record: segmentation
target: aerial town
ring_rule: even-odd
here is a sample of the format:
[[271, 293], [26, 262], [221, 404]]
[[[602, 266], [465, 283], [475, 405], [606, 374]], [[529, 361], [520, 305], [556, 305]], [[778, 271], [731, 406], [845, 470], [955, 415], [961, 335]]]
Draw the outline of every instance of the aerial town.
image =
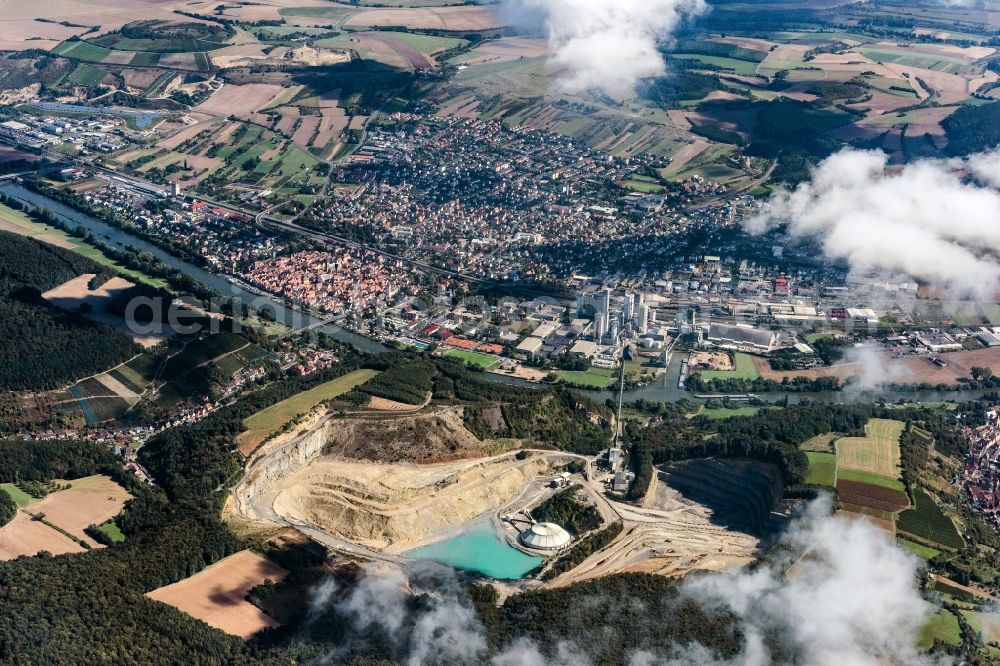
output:
[[35, 3], [0, 0], [0, 617], [0, 662], [24, 664], [316, 664], [438, 666], [1000, 664], [1000, 70], [1000, 8], [988, 0], [394, 0], [159, 0]]

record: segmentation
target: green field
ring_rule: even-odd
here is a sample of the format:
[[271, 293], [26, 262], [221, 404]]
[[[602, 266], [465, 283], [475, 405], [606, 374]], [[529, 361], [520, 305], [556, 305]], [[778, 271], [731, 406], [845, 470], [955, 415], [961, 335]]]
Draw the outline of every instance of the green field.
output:
[[602, 389], [606, 388], [614, 382], [614, 370], [610, 369], [595, 368], [591, 368], [586, 371], [559, 371], [557, 374], [559, 382], [591, 388]]
[[160, 56], [161, 54], [153, 52], [135, 52], [129, 64], [133, 66], [144, 66], [149, 67], [156, 66], [159, 62]]
[[290, 397], [252, 415], [243, 421], [247, 429], [236, 439], [242, 450], [253, 449], [296, 417], [310, 410], [322, 402], [330, 400], [351, 390], [378, 375], [378, 370], [362, 369], [347, 374]]
[[984, 317], [989, 321], [990, 325], [995, 326], [1000, 325], [1000, 306], [993, 304], [983, 304], [981, 307]]
[[340, 19], [351, 15], [357, 12], [358, 10], [346, 7], [291, 7], [278, 9], [280, 16], [301, 16], [319, 18], [323, 18]]
[[125, 536], [114, 521], [110, 521], [99, 526], [98, 529], [109, 537], [113, 543], [125, 542]]
[[901, 538], [897, 540], [899, 544], [914, 554], [926, 560], [930, 560], [939, 555], [941, 551], [909, 540]]
[[14, 483], [5, 483], [0, 484], [0, 488], [8, 494], [18, 507], [23, 507], [35, 501], [35, 499], [16, 486]]
[[485, 370], [493, 367], [500, 363], [498, 356], [473, 351], [469, 351], [458, 349], [450, 349], [442, 354], [443, 356], [460, 360], [467, 364], [476, 366]]
[[757, 379], [759, 375], [753, 362], [753, 358], [750, 355], [742, 353], [735, 353], [735, 369], [728, 371], [704, 371], [698, 374], [703, 380], [726, 379]]
[[111, 54], [112, 50], [83, 41], [72, 40], [64, 42], [56, 47], [52, 52], [57, 55], [88, 62], [101, 62]]
[[832, 488], [836, 486], [837, 474], [837, 464], [835, 454], [810, 451], [806, 453], [809, 463], [808, 473], [806, 482], [809, 484], [830, 487]]
[[96, 86], [108, 74], [105, 71], [84, 63], [80, 63], [70, 75], [69, 81], [83, 86]]
[[869, 484], [886, 488], [897, 490], [905, 493], [905, 485], [898, 479], [891, 478], [880, 474], [852, 469], [846, 469], [838, 466], [837, 476], [838, 480], [850, 481]]
[[761, 407], [749, 406], [733, 408], [720, 407], [722, 408], [710, 408], [704, 407], [698, 412], [698, 416], [702, 416], [714, 420], [720, 420], [734, 417], [751, 416], [755, 415], [760, 411]]
[[63, 245], [70, 245], [69, 249], [102, 265], [113, 268], [124, 276], [134, 280], [158, 287], [167, 288], [167, 283], [163, 279], [151, 277], [117, 263], [95, 247], [87, 244], [80, 239], [70, 235], [60, 229], [33, 221], [23, 213], [0, 203], [0, 229], [5, 224], [9, 225], [15, 233], [35, 238], [40, 241]]
[[941, 71], [951, 73], [959, 73], [972, 63], [968, 60], [958, 57], [942, 55], [921, 53], [916, 51], [904, 53], [896, 50], [871, 48], [864, 47], [855, 50], [873, 61]]
[[961, 631], [957, 617], [950, 611], [941, 608], [930, 620], [920, 633], [920, 646], [926, 649], [931, 647], [936, 639], [950, 645], [956, 646], [961, 644]]
[[754, 76], [757, 71], [758, 63], [726, 57], [695, 54], [671, 54], [668, 58], [673, 58], [691, 61], [698, 61], [725, 71], [730, 71], [738, 75], [745, 76]]
[[621, 183], [626, 188], [639, 192], [646, 193], [658, 193], [664, 191], [664, 186], [651, 179], [639, 176], [635, 176]]
[[934, 500], [922, 488], [916, 488], [914, 494], [915, 507], [904, 511], [899, 514], [897, 525], [898, 529], [931, 542], [940, 544], [947, 548], [958, 549], [964, 547], [964, 542], [958, 533], [952, 520], [945, 514]]
[[457, 38], [433, 36], [406, 32], [380, 31], [372, 34], [403, 43], [424, 55], [429, 56], [469, 44], [468, 40]]
[[841, 436], [836, 433], [825, 433], [811, 438], [800, 444], [799, 449], [803, 451], [811, 451], [835, 454], [834, 442]]

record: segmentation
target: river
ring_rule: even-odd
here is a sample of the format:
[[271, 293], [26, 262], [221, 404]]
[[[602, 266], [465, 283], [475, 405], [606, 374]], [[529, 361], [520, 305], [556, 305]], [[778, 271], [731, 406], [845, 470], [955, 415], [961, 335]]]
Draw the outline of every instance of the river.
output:
[[[808, 401], [813, 402], [846, 403], [887, 401], [892, 402], [938, 402], [951, 401], [958, 402], [972, 400], [996, 390], [942, 391], [867, 391], [845, 390], [839, 391], [805, 392], [768, 392], [755, 394], [762, 402], [777, 403], [787, 400], [788, 404], [797, 404]], [[681, 361], [686, 354], [674, 353], [666, 374], [646, 386], [624, 392], [623, 401], [627, 403], [643, 399], [653, 402], [673, 402], [686, 398], [700, 403], [706, 400], [695, 398], [695, 394], [678, 388]], [[616, 390], [586, 390], [580, 389], [580, 393], [601, 404], [610, 399], [618, 400]], [[484, 374], [492, 380], [518, 386], [540, 386], [519, 378], [490, 373]]]
[[[322, 320], [313, 316], [290, 308], [275, 298], [248, 291], [232, 283], [224, 276], [210, 272], [175, 256], [139, 237], [17, 184], [8, 181], [0, 184], [0, 192], [26, 203], [48, 210], [68, 222], [86, 227], [98, 238], [151, 254], [164, 263], [225, 295], [242, 299], [256, 307], [265, 306], [273, 312], [278, 320], [295, 328], [303, 328]], [[974, 399], [991, 391], [975, 390], [971, 391], [922, 391], [910, 392], [892, 391], [870, 392], [850, 391], [758, 393], [758, 398], [768, 402], [779, 402], [787, 400], [790, 405], [805, 401], [842, 403], [875, 401], [883, 399], [889, 402], [905, 401], [912, 402], [961, 401]], [[674, 353], [665, 375], [647, 386], [625, 392], [624, 401], [631, 402], [641, 399], [658, 402], [672, 402], [684, 398], [695, 399], [693, 394], [677, 387], [683, 353]], [[352, 344], [359, 349], [372, 353], [387, 352], [387, 347], [372, 339], [357, 334], [332, 324], [325, 324], [315, 328], [335, 339]], [[490, 373], [483, 373], [490, 380], [521, 386], [539, 386], [521, 379]], [[581, 393], [598, 402], [602, 402], [616, 395], [611, 391], [582, 390]]]
[[[276, 319], [296, 329], [308, 327], [323, 320], [289, 307], [276, 298], [247, 290], [231, 282], [224, 276], [211, 272], [173, 255], [150, 242], [55, 200], [8, 181], [0, 185], [0, 192], [30, 205], [46, 209], [72, 225], [85, 227], [96, 237], [113, 245], [118, 245], [149, 253], [165, 264], [189, 276], [225, 296], [239, 299], [255, 308], [267, 308], [274, 314]], [[354, 333], [333, 324], [323, 324], [315, 329], [341, 341], [349, 343], [364, 351], [375, 353], [386, 351], [386, 347], [374, 340]]]

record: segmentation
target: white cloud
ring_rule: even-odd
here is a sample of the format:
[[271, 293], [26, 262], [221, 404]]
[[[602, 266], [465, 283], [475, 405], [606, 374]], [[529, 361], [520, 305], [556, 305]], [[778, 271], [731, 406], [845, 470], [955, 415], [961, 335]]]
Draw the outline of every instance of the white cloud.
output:
[[668, 39], [683, 21], [703, 14], [708, 8], [704, 0], [507, 0], [504, 6], [505, 12], [524, 24], [535, 23], [544, 29], [548, 36], [551, 64], [558, 73], [560, 86], [566, 91], [575, 93], [597, 88], [615, 97], [631, 96], [639, 79], [665, 73], [665, 62], [658, 48], [659, 42]]
[[[1000, 285], [1000, 193], [988, 185], [1000, 183], [1000, 157], [995, 153], [972, 156], [966, 160], [946, 162], [918, 161], [895, 173], [886, 171], [888, 157], [883, 152], [846, 149], [826, 159], [814, 170], [811, 182], [800, 184], [793, 192], [774, 194], [760, 215], [744, 222], [751, 232], [762, 232], [773, 226], [787, 222], [790, 235], [820, 238], [826, 256], [847, 261], [853, 272], [862, 274], [887, 271], [906, 274], [922, 282], [952, 290], [956, 296], [992, 297]], [[972, 171], [985, 185], [963, 181], [963, 171]]]
[[[666, 655], [640, 650], [630, 653], [630, 666], [769, 666], [792, 654], [796, 662], [814, 666], [939, 665], [947, 662], [932, 659], [917, 650], [918, 636], [932, 607], [920, 597], [916, 582], [919, 560], [894, 544], [887, 534], [865, 521], [832, 516], [829, 497], [812, 502], [803, 516], [793, 521], [783, 538], [776, 559], [760, 567], [728, 573], [708, 573], [687, 578], [680, 594], [708, 610], [721, 608], [734, 613], [743, 637], [742, 651], [735, 659], [723, 659], [709, 648], [694, 642]], [[324, 583], [313, 594], [314, 615], [332, 607], [350, 626], [349, 635], [358, 637], [327, 656], [332, 664], [365, 647], [364, 637], [373, 632], [386, 636], [397, 651], [397, 661], [413, 666], [432, 664], [511, 666], [588, 666], [593, 662], [579, 643], [561, 641], [545, 650], [525, 637], [515, 641], [489, 659], [486, 633], [454, 577], [416, 562], [409, 579], [398, 570], [370, 564], [360, 581], [347, 589]], [[419, 605], [407, 604], [419, 587], [426, 596]], [[772, 653], [773, 640], [779, 641], [782, 655]], [[595, 626], [591, 640], [605, 629]]]
[[870, 392], [894, 383], [900, 384], [909, 382], [912, 378], [912, 373], [905, 365], [898, 363], [890, 363], [883, 351], [874, 346], [866, 344], [850, 348], [846, 353], [841, 363], [858, 365], [858, 372], [844, 389], [849, 392]]
[[[734, 662], [746, 666], [774, 663], [776, 655], [770, 655], [763, 636], [776, 636], [804, 662], [815, 666], [875, 666], [879, 664], [929, 665], [939, 662], [919, 653], [916, 647], [919, 633], [927, 620], [930, 606], [921, 599], [916, 583], [918, 559], [893, 544], [888, 535], [866, 521], [829, 516], [829, 500], [825, 498], [811, 504], [806, 518], [795, 522], [785, 539], [794, 554], [806, 552], [800, 560], [733, 574], [717, 574], [688, 579], [684, 593], [704, 604], [715, 601], [739, 616], [745, 638], [744, 653]], [[697, 655], [698, 663], [721, 664], [700, 646], [690, 646], [673, 664], [687, 663]]]

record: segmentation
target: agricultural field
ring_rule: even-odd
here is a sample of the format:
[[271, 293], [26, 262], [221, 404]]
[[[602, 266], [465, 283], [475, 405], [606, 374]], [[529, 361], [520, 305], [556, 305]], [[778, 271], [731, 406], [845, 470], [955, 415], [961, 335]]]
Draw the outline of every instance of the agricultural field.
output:
[[854, 437], [844, 437], [837, 441], [838, 466], [842, 469], [848, 469], [880, 475], [893, 479], [899, 478], [900, 470], [899, 466], [900, 458], [899, 439], [902, 433], [904, 425], [901, 421], [882, 419], [871, 419], [866, 425], [866, 436], [862, 438]]
[[[120, 513], [125, 503], [131, 496], [120, 486], [106, 476], [97, 475], [69, 481], [55, 480], [57, 484], [69, 484], [70, 488], [53, 492], [42, 499], [27, 501], [20, 495], [14, 499], [19, 503], [25, 502], [13, 519], [0, 529], [0, 560], [10, 560], [22, 555], [33, 555], [43, 550], [56, 554], [82, 552], [87, 549], [102, 546], [85, 534], [84, 529], [93, 524], [102, 524]], [[32, 517], [39, 515], [44, 518], [36, 520]], [[5, 485], [4, 490], [13, 495]]]
[[455, 349], [449, 349], [442, 354], [443, 356], [460, 360], [464, 363], [476, 366], [482, 369], [487, 370], [499, 364], [499, 358], [494, 355], [478, 352]]
[[159, 376], [163, 381], [169, 381], [177, 378], [199, 366], [227, 354], [250, 347], [251, 343], [244, 338], [234, 333], [223, 332], [186, 343], [183, 349], [171, 356], [166, 362]]
[[268, 581], [278, 583], [288, 574], [286, 570], [263, 557], [247, 549], [224, 558], [196, 574], [178, 582], [155, 590], [147, 594], [149, 598], [172, 606], [229, 634], [247, 639], [262, 630], [279, 626], [278, 622], [245, 600], [250, 590]]
[[799, 449], [803, 451], [810, 452], [808, 451], [836, 454], [835, 445], [835, 441], [841, 436], [835, 433], [826, 433], [813, 437], [799, 445]]
[[897, 539], [897, 543], [919, 557], [925, 560], [930, 560], [939, 555], [941, 551], [901, 537]]
[[898, 529], [903, 532], [950, 549], [959, 549], [964, 546], [964, 542], [955, 527], [954, 523], [942, 510], [930, 495], [923, 489], [914, 489], [914, 499], [916, 506], [899, 514], [897, 522]]
[[309, 411], [322, 402], [330, 400], [359, 386], [377, 375], [377, 371], [364, 369], [352, 372], [286, 399], [248, 417], [243, 421], [247, 429], [236, 438], [241, 454], [247, 456], [270, 437], [278, 432], [288, 423], [297, 417]]
[[846, 479], [839, 472], [836, 486], [841, 504], [867, 508], [892, 513], [900, 511], [909, 506], [909, 499], [904, 491], [863, 482], [859, 482]]
[[836, 487], [837, 481], [837, 459], [834, 454], [811, 451], [805, 452], [809, 462], [808, 474], [806, 482], [813, 485], [818, 485], [832, 488]]
[[933, 615], [920, 634], [920, 646], [925, 649], [929, 648], [937, 640], [949, 645], [956, 646], [962, 643], [961, 631], [958, 619], [950, 610], [942, 609]]

